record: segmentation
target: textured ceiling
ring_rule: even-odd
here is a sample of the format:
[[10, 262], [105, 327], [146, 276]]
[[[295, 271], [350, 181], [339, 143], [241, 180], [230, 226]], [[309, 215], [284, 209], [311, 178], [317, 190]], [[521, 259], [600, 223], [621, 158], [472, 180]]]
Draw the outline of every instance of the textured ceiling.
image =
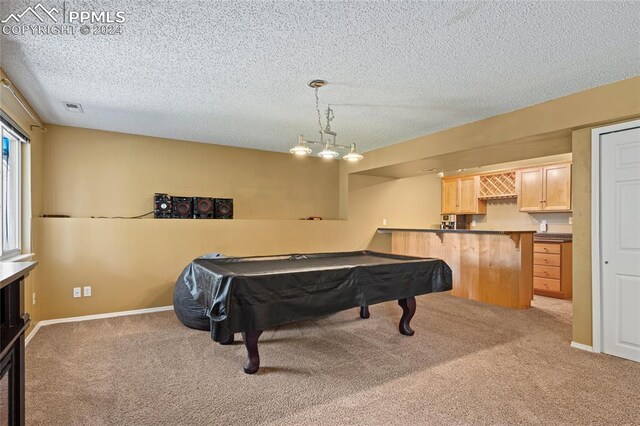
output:
[[[126, 11], [123, 34], [107, 36], [1, 35], [1, 65], [44, 120], [49, 123], [277, 151], [288, 151], [300, 132], [315, 140], [317, 131], [313, 91], [305, 85], [311, 78], [325, 78], [331, 84], [320, 91], [322, 105], [333, 104], [336, 117], [333, 123], [340, 143], [356, 142], [362, 152], [640, 74], [640, 2], [266, 2], [144, 1], [67, 1], [65, 7], [74, 9]], [[2, 0], [0, 20], [37, 2]], [[64, 108], [62, 101], [82, 103], [85, 114], [73, 114]], [[62, 7], [62, 1], [42, 1], [45, 6]]]

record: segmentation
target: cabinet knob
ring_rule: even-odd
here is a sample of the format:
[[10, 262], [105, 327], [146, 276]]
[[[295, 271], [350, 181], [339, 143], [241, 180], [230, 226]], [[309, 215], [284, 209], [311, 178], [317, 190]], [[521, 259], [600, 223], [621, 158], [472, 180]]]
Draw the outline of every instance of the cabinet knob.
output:
[[603, 263], [608, 264], [609, 264], [609, 261], [606, 261]]

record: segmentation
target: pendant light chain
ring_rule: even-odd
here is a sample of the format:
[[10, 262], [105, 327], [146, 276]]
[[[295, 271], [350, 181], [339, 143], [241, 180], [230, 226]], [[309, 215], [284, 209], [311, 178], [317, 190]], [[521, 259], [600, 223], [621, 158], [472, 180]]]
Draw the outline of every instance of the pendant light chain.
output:
[[319, 88], [317, 86], [315, 89], [316, 110], [317, 111], [319, 130], [321, 134], [323, 130], [321, 122], [321, 115], [319, 107], [319, 97], [318, 92]]

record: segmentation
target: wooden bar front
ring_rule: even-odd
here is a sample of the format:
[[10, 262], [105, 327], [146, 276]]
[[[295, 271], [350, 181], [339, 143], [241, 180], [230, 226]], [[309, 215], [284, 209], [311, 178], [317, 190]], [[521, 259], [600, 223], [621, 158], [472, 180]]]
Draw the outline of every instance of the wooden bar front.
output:
[[529, 232], [438, 232], [438, 230], [392, 230], [392, 253], [422, 257], [431, 257], [443, 259], [453, 270], [453, 286], [452, 295], [510, 308], [523, 309], [530, 307], [533, 294], [533, 231]]

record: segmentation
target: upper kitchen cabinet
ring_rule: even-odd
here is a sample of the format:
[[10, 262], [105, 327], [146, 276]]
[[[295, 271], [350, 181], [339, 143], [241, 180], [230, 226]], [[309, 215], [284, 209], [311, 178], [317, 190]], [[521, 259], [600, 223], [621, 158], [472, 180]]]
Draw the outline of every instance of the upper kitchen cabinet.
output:
[[450, 214], [455, 213], [458, 209], [458, 179], [442, 179], [442, 200], [441, 209], [443, 214]]
[[451, 177], [442, 179], [442, 214], [486, 214], [486, 201], [479, 199], [480, 191], [480, 176], [469, 176], [465, 177]]
[[524, 212], [551, 211], [558, 212], [571, 210], [571, 163], [559, 164], [518, 170], [516, 173], [516, 187], [519, 210]]

